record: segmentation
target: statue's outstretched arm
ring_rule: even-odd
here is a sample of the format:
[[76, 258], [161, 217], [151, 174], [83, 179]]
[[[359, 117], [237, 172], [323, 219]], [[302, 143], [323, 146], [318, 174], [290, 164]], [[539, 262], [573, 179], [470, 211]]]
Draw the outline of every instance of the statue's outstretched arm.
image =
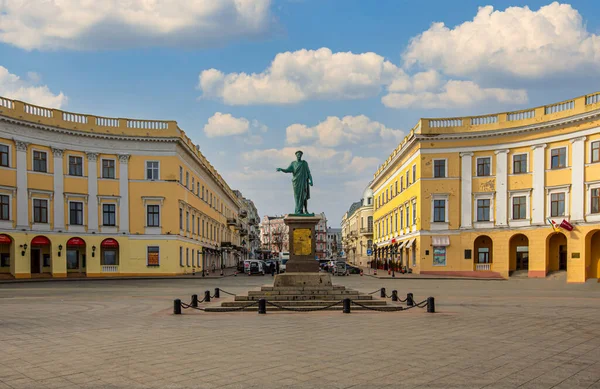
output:
[[293, 163], [291, 163], [288, 168], [277, 168], [277, 171], [280, 171], [286, 173], [292, 173], [293, 171]]

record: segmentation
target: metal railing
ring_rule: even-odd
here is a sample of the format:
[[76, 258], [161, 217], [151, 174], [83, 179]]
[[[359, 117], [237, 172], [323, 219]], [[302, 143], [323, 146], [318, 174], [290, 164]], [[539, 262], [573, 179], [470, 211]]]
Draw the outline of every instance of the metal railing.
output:
[[118, 266], [119, 265], [102, 265], [102, 272], [105, 273], [116, 273], [119, 271]]

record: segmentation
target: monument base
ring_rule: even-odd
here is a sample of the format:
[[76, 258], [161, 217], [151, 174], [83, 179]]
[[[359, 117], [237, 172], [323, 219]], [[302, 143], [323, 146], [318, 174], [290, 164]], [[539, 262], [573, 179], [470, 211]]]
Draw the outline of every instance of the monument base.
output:
[[316, 255], [316, 248], [315, 227], [322, 218], [313, 216], [296, 216], [288, 215], [283, 219], [289, 230], [289, 249], [290, 257], [286, 265], [286, 273], [308, 273], [312, 272], [319, 273], [319, 262], [315, 259]]
[[332, 286], [331, 274], [327, 273], [301, 272], [294, 273], [289, 273], [279, 274], [275, 276], [274, 287], [317, 287]]

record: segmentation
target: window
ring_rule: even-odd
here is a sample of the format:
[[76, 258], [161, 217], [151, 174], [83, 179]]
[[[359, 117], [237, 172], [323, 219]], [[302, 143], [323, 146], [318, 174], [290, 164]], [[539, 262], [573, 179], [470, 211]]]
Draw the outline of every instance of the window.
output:
[[111, 159], [102, 159], [102, 178], [113, 179], [115, 178], [115, 160]]
[[10, 253], [0, 253], [0, 267], [10, 267]]
[[195, 226], [196, 226], [195, 221], [195, 216], [193, 213], [192, 216], [191, 222], [192, 228], [192, 234], [195, 234], [196, 233]]
[[186, 211], [186, 231], [188, 232], [190, 231], [189, 224], [189, 213], [190, 212]]
[[10, 199], [8, 195], [0, 195], [0, 220], [10, 220], [10, 206], [9, 201]]
[[147, 249], [147, 266], [159, 266], [160, 264], [160, 251], [159, 246], [148, 246]]
[[386, 189], [386, 193], [385, 200], [386, 204], [389, 200], [389, 189]]
[[527, 173], [527, 154], [519, 154], [513, 156], [513, 174]]
[[192, 261], [191, 262], [193, 268], [195, 266], [194, 262], [195, 264], [195, 251], [196, 250], [192, 249], [191, 254]]
[[180, 207], [179, 212], [179, 220], [180, 230], [183, 230], [183, 211]]
[[564, 216], [565, 206], [565, 193], [554, 193], [556, 194], [551, 194], [551, 215], [552, 217], [559, 216]]
[[409, 217], [410, 213], [410, 205], [406, 205], [406, 228], [410, 227], [409, 226], [410, 216]]
[[203, 201], [205, 198], [205, 192], [204, 185], [202, 185], [202, 192], [201, 197]]
[[416, 207], [416, 202], [413, 202], [412, 209], [412, 224], [413, 226], [416, 225], [416, 214], [417, 216]]
[[33, 154], [33, 171], [40, 172], [47, 172], [47, 153], [42, 151], [35, 151], [34, 149]]
[[398, 183], [396, 180], [395, 185], [395, 194], [396, 196], [399, 192], [398, 191]]
[[437, 178], [445, 178], [446, 176], [446, 160], [434, 160], [434, 177]]
[[195, 179], [196, 178], [192, 177], [192, 183], [190, 189], [193, 193], [195, 189]]
[[591, 143], [591, 163], [600, 162], [600, 141], [596, 141]]
[[158, 205], [147, 205], [147, 226], [150, 227], [160, 227], [160, 206]]
[[205, 223], [203, 219], [202, 222], [202, 236], [203, 238], [207, 237], [205, 235]]
[[183, 260], [183, 247], [180, 246], [179, 254], [180, 258], [180, 266], [184, 267]]
[[489, 252], [489, 248], [483, 247], [482, 247], [478, 249], [478, 263], [490, 263]]
[[189, 172], [186, 172], [186, 179], [185, 184], [186, 188], [190, 189], [189, 188]]
[[434, 222], [445, 222], [446, 206], [446, 201], [444, 200], [434, 200]]
[[400, 179], [400, 191], [403, 191], [404, 189], [404, 179], [403, 175]]
[[491, 158], [489, 157], [485, 157], [483, 158], [477, 158], [477, 176], [490, 176], [491, 174]]
[[399, 214], [400, 219], [400, 223], [399, 224], [400, 228], [403, 228], [404, 223], [403, 219], [404, 220], [403, 216], [404, 214], [403, 210], [401, 207]]
[[393, 231], [396, 232], [398, 228], [398, 213], [395, 213], [395, 218], [393, 226]]
[[199, 196], [200, 196], [200, 182], [197, 183], [197, 188], [196, 195]]
[[512, 214], [513, 219], [517, 220], [520, 219], [526, 219], [527, 210], [526, 207], [526, 196], [515, 196], [514, 198], [513, 196], [512, 207]]
[[477, 221], [490, 221], [490, 200], [488, 199], [481, 199], [477, 200]]
[[406, 185], [407, 189], [410, 184], [410, 180], [409, 171], [407, 171], [406, 174]]
[[600, 213], [600, 188], [595, 188], [591, 190], [591, 213]]
[[83, 202], [70, 202], [69, 205], [69, 224], [72, 225], [83, 225]]
[[115, 204], [103, 204], [103, 225], [106, 226], [115, 226], [116, 224], [116, 208]]
[[180, 165], [179, 174], [179, 180], [180, 184], [183, 184], [183, 169]]
[[[442, 246], [434, 246], [433, 249], [433, 266], [446, 266], [446, 247]], [[417, 265], [413, 261], [413, 266]]]
[[188, 266], [190, 266], [189, 259], [189, 248], [186, 248], [186, 266], [190, 267]]
[[0, 144], [0, 166], [7, 167], [9, 167], [9, 147], [6, 145]]
[[74, 156], [69, 156], [69, 175], [76, 176], [83, 176], [83, 161], [82, 157]]
[[146, 161], [146, 179], [149, 180], [158, 180], [159, 178], [159, 162], [157, 161]]
[[113, 248], [102, 248], [101, 261], [101, 265], [118, 265], [118, 247], [117, 249]]
[[566, 147], [560, 147], [562, 148], [552, 149], [551, 152], [551, 169], [555, 169], [562, 168], [566, 167]]
[[48, 223], [48, 200], [42, 199], [34, 199], [34, 223]]
[[412, 181], [413, 183], [416, 182], [416, 165], [413, 165], [412, 168]]

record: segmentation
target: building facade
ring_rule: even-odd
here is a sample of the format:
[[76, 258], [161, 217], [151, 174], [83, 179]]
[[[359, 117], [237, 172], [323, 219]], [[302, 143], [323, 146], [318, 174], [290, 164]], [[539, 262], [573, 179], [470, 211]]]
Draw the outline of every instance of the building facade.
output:
[[326, 254], [328, 258], [336, 258], [341, 256], [342, 250], [342, 228], [337, 228], [327, 227], [327, 252]]
[[174, 121], [139, 120], [111, 118], [71, 113], [37, 106], [0, 97], [0, 271], [4, 276], [20, 278], [34, 277], [172, 275], [193, 273], [200, 270], [234, 265], [240, 243], [239, 200], [216, 170]]
[[240, 206], [240, 221], [241, 253], [242, 255], [240, 259], [244, 260], [250, 258], [255, 258], [256, 253], [260, 248], [258, 226], [258, 222], [259, 218], [257, 209], [252, 200], [245, 198], [239, 190], [234, 190], [234, 193], [238, 198]]
[[271, 251], [272, 255], [276, 257], [282, 252], [289, 252], [289, 227], [284, 222], [284, 216], [266, 216], [265, 214], [260, 225], [260, 232], [261, 242], [263, 250]]
[[373, 249], [373, 191], [368, 187], [364, 192], [361, 200], [352, 204], [349, 209], [344, 215], [341, 221], [343, 250], [348, 262], [357, 266], [365, 267], [370, 265], [373, 255], [368, 255], [368, 251]]
[[328, 258], [327, 249], [327, 218], [324, 212], [314, 216], [321, 218], [315, 227], [316, 251], [315, 256], [319, 259], [324, 259]]
[[417, 273], [469, 275], [487, 277], [508, 277], [515, 272], [522, 272], [531, 277], [545, 277], [549, 272], [566, 271], [567, 282], [584, 282], [587, 278], [599, 278], [600, 233], [600, 94], [596, 93], [555, 104], [520, 111], [482, 116], [442, 119], [421, 119], [411, 132], [378, 169], [370, 186], [374, 192], [375, 252], [379, 261], [403, 264]]

